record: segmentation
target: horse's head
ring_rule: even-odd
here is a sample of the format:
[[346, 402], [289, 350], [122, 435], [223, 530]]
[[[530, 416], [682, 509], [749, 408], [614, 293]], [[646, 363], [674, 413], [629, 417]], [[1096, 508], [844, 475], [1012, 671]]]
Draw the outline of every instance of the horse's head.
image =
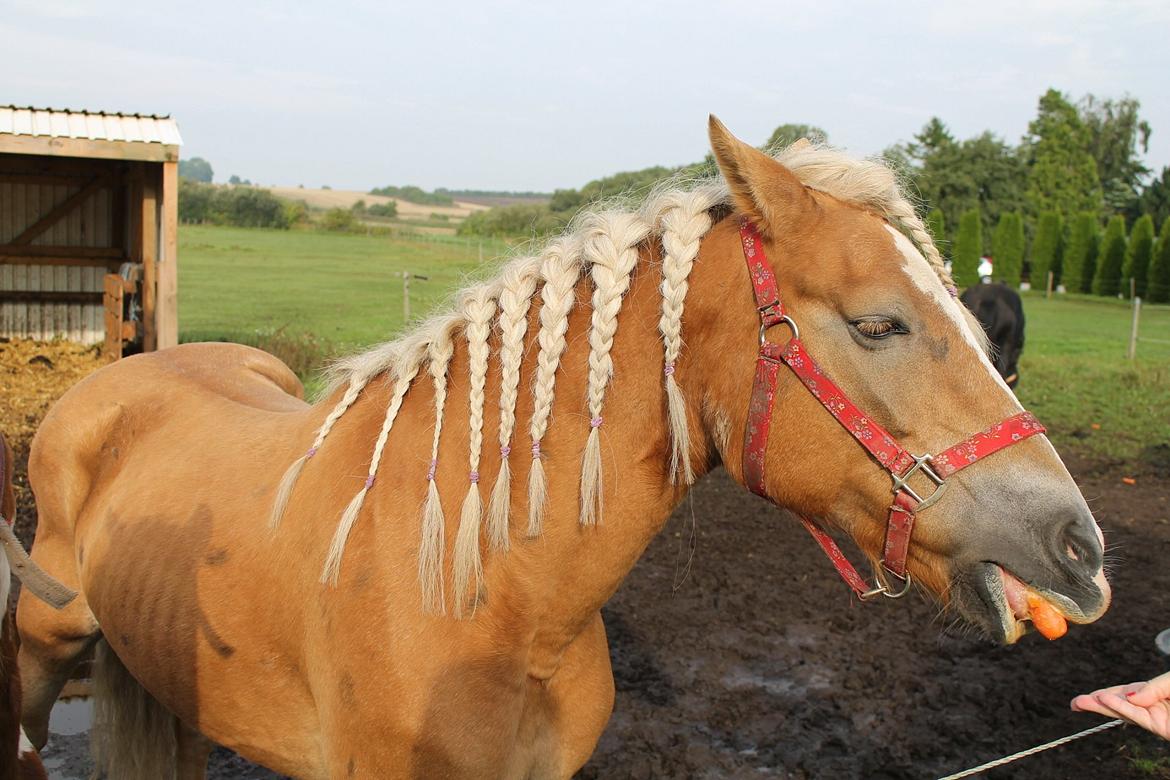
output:
[[[810, 355], [858, 408], [882, 426], [909, 454], [934, 454], [1023, 411], [988, 359], [980, 328], [953, 296], [920, 249], [886, 219], [895, 219], [934, 251], [887, 168], [876, 165], [839, 169], [839, 154], [808, 149], [783, 157], [792, 169], [736, 139], [713, 117], [710, 136], [717, 161], [728, 184], [734, 209], [753, 223], [779, 284], [780, 296]], [[1097, 619], [1109, 605], [1110, 591], [1103, 573], [1103, 539], [1088, 506], [1046, 436], [1034, 435], [950, 475], [936, 503], [919, 511], [909, 547], [909, 573], [970, 621], [1006, 643], [1020, 638], [1032, 608], [1082, 624]], [[763, 463], [762, 490], [776, 503], [841, 527], [874, 560], [881, 557], [892, 493], [892, 478], [789, 369], [781, 364]], [[731, 473], [744, 478], [744, 446], [732, 431], [745, 430], [760, 321], [736, 220], [726, 219], [710, 232], [704, 246], [703, 283], [716, 287], [718, 303], [687, 341], [719, 358], [720, 370], [705, 373], [704, 422]], [[792, 336], [787, 324], [768, 328], [767, 338], [782, 344]], [[936, 486], [919, 473], [909, 483], [923, 498]], [[839, 200], [822, 189], [849, 196]]]

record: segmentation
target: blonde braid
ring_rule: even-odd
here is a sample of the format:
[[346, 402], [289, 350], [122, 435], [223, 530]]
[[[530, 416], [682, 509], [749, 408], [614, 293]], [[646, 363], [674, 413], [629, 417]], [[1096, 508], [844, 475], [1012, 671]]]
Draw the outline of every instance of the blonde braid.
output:
[[502, 278], [499, 325], [501, 336], [500, 364], [501, 374], [499, 437], [501, 464], [489, 504], [488, 521], [489, 537], [495, 547], [506, 550], [509, 545], [509, 514], [511, 499], [511, 478], [509, 462], [525, 336], [528, 325], [528, 311], [531, 306], [541, 259], [529, 257], [514, 261], [505, 268]]
[[279, 526], [301, 472], [308, 461], [313, 458], [322, 445], [336, 423], [352, 405], [371, 379], [374, 374], [354, 374], [351, 378], [345, 393], [326, 418], [308, 451], [292, 463], [283, 476], [278, 486], [274, 503], [269, 519], [269, 529], [276, 530]]
[[622, 299], [629, 286], [631, 274], [638, 260], [638, 245], [648, 234], [650, 226], [636, 214], [620, 213], [591, 217], [588, 224], [585, 255], [595, 287], [592, 298], [593, 310], [589, 338], [590, 348], [589, 363], [588, 404], [591, 417], [589, 434], [582, 461], [580, 523], [587, 526], [600, 522], [603, 514], [600, 438], [599, 429], [603, 421], [601, 414], [606, 390], [613, 373], [613, 362], [610, 354], [617, 328]]
[[887, 206], [887, 214], [902, 227], [919, 247], [928, 262], [952, 297], [958, 297], [957, 288], [929, 232], [909, 201], [902, 197], [896, 197]]
[[489, 340], [492, 320], [497, 307], [490, 287], [482, 285], [472, 289], [464, 302], [465, 331], [468, 344], [470, 384], [469, 401], [470, 409], [469, 428], [470, 438], [469, 459], [470, 465], [469, 490], [462, 507], [461, 516], [454, 549], [454, 615], [461, 618], [464, 603], [470, 586], [473, 605], [477, 602], [482, 579], [479, 533], [483, 510], [478, 486], [483, 424], [484, 390], [490, 354]]
[[389, 434], [411, 383], [418, 371], [424, 345], [418, 343], [405, 350], [395, 372], [397, 379], [374, 450], [364, 485], [344, 511], [329, 548], [321, 578], [321, 583], [336, 585], [340, 574], [340, 567], [347, 540], [357, 519], [366, 496], [373, 485]]
[[532, 463], [528, 487], [529, 521], [527, 535], [534, 538], [541, 533], [544, 507], [547, 495], [547, 483], [541, 457], [541, 441], [545, 435], [553, 404], [556, 374], [565, 348], [569, 314], [575, 301], [575, 290], [582, 268], [577, 240], [564, 237], [549, 244], [543, 252], [539, 276], [543, 282], [540, 313], [539, 350], [533, 388], [534, 407], [528, 431], [532, 442]]
[[445, 543], [445, 521], [436, 479], [437, 462], [447, 391], [447, 371], [454, 352], [453, 327], [458, 323], [453, 317], [436, 324], [428, 349], [429, 365], [434, 391], [435, 426], [430, 460], [427, 475], [428, 486], [421, 527], [418, 572], [425, 611], [440, 614], [446, 613], [443, 585], [443, 562]]
[[675, 368], [682, 346], [681, 328], [684, 303], [688, 290], [688, 278], [698, 254], [701, 240], [713, 223], [708, 210], [714, 205], [713, 199], [703, 192], [677, 192], [665, 198], [665, 211], [661, 219], [663, 252], [662, 265], [662, 314], [658, 326], [664, 342], [664, 381], [668, 405], [669, 426], [672, 442], [670, 472], [672, 480], [688, 485], [695, 481], [691, 459], [686, 404], [675, 376]]

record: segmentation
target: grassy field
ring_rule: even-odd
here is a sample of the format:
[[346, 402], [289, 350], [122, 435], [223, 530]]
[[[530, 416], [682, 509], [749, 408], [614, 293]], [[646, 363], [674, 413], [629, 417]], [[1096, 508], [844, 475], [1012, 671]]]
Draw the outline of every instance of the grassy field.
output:
[[180, 245], [180, 328], [182, 341], [230, 340], [266, 346], [275, 341], [287, 348], [303, 336], [312, 335], [310, 350], [325, 353], [347, 350], [388, 339], [403, 328], [403, 270], [429, 278], [411, 280], [411, 319], [425, 315], [479, 268], [481, 246], [485, 261], [508, 250], [504, 244], [434, 236], [412, 238], [184, 225]]
[[[1166, 458], [1170, 453], [1156, 453], [1156, 447], [1170, 449], [1170, 306], [1143, 306], [1136, 361], [1126, 360], [1132, 313], [1129, 302], [1084, 296], [1062, 296], [1049, 300], [1038, 294], [1024, 296], [1027, 325], [1026, 345], [1021, 361], [1021, 380], [1017, 390], [1024, 405], [1036, 413], [1049, 428], [1056, 443], [1109, 459], [1128, 460], [1141, 456]], [[1161, 343], [1141, 339], [1159, 339]]]
[[[410, 238], [193, 226], [181, 229], [180, 322], [182, 340], [231, 340], [258, 345], [280, 356], [307, 379], [327, 355], [388, 339], [403, 328], [401, 271], [429, 276], [411, 283], [412, 319], [425, 315], [463, 281], [493, 264], [479, 264], [480, 243], [445, 237]], [[1056, 443], [1095, 458], [1126, 460], [1156, 455], [1156, 447], [1170, 448], [1170, 343], [1139, 342], [1137, 361], [1125, 360], [1131, 313], [1128, 303], [1085, 296], [1062, 296], [1048, 301], [1038, 294], [1026, 296], [1027, 343], [1021, 363], [1020, 397], [1049, 427]], [[1143, 309], [1141, 336], [1170, 342], [1170, 306], [1148, 306]], [[483, 243], [485, 261], [508, 250], [503, 243]]]

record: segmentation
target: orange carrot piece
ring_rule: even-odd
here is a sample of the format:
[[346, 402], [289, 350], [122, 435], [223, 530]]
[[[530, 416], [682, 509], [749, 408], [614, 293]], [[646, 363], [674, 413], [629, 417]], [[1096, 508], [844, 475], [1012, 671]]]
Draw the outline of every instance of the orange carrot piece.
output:
[[1067, 631], [1067, 620], [1051, 604], [1038, 595], [1030, 592], [1027, 595], [1027, 602], [1032, 621], [1037, 630], [1047, 639], [1054, 640], [1063, 636]]

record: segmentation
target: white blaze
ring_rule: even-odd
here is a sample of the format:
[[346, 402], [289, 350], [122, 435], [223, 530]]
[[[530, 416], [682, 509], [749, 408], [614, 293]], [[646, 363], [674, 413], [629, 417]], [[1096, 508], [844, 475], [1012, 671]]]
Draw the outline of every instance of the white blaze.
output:
[[904, 257], [903, 269], [914, 284], [934, 301], [954, 324], [990, 375], [1008, 397], [1012, 399], [1012, 403], [1017, 409], [1023, 410], [1018, 401], [999, 373], [991, 363], [986, 352], [970, 327], [968, 318], [964, 315], [961, 302], [949, 294], [936, 273], [912, 242], [903, 233], [886, 224], [885, 228], [893, 236], [896, 247]]

